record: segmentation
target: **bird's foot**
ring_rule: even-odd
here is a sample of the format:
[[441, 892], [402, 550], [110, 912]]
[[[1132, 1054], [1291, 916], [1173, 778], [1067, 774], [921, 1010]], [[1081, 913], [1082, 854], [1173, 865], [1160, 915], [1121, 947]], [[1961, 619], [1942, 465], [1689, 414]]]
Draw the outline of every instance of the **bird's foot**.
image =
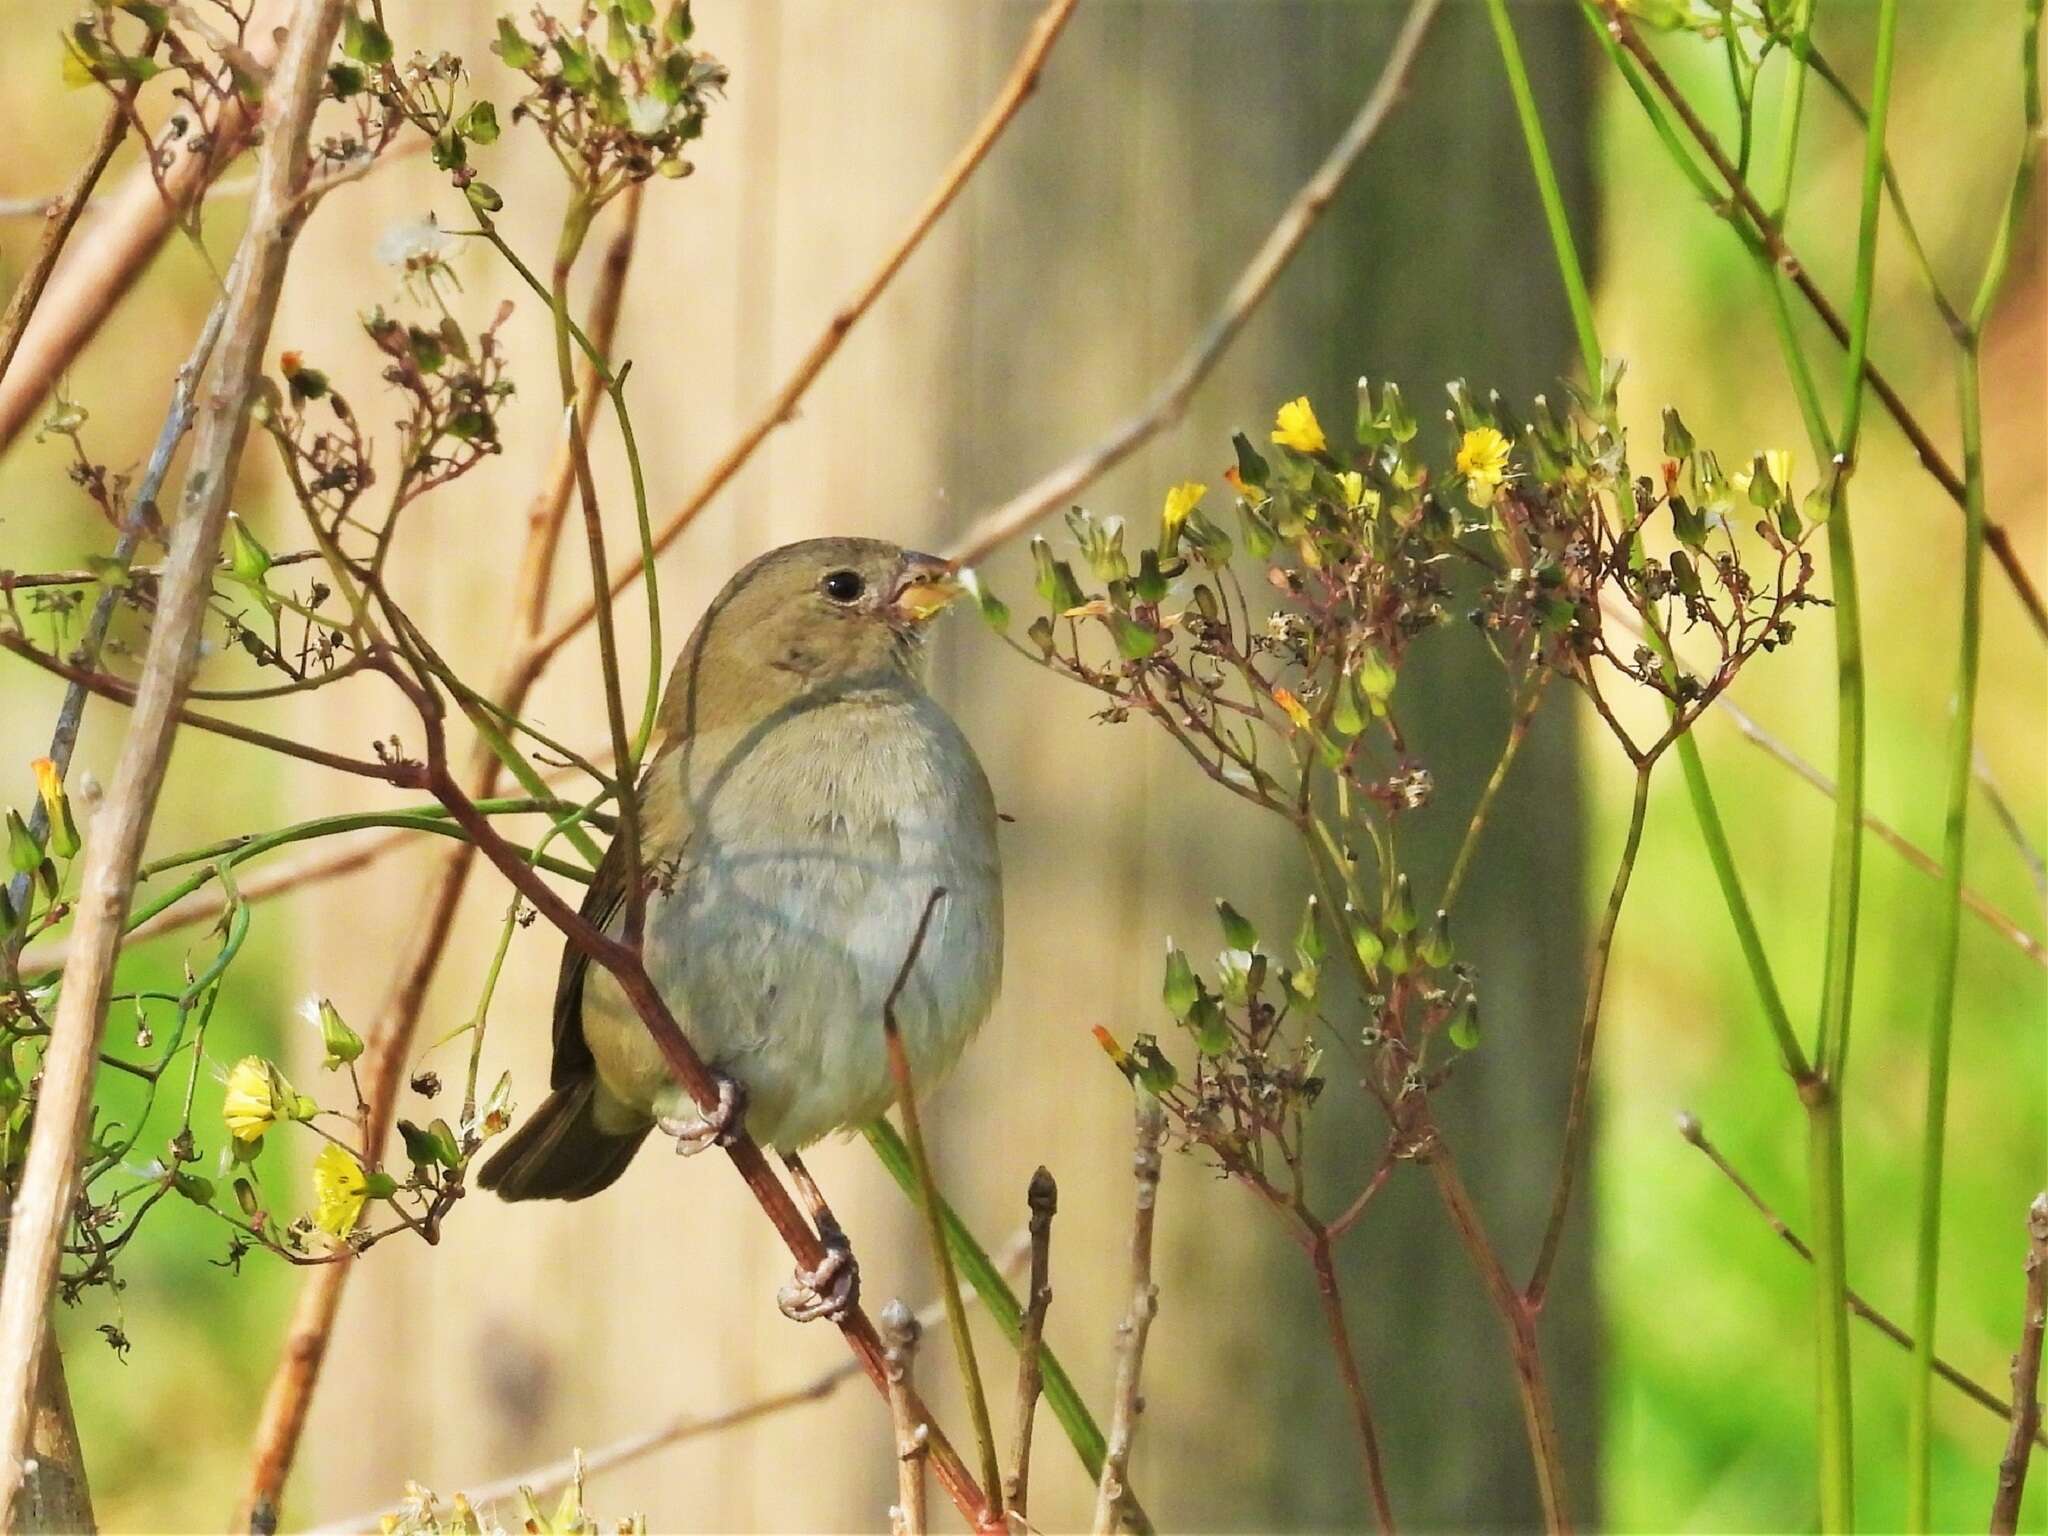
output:
[[675, 1139], [677, 1155], [692, 1156], [713, 1146], [731, 1147], [745, 1131], [745, 1094], [737, 1082], [724, 1074], [713, 1072], [717, 1090], [717, 1105], [709, 1111], [699, 1110], [688, 1115], [663, 1117], [657, 1120], [658, 1128]]
[[822, 1318], [838, 1324], [857, 1305], [859, 1294], [859, 1268], [847, 1238], [837, 1227], [827, 1227], [821, 1234], [825, 1247], [824, 1257], [813, 1269], [798, 1268], [791, 1281], [778, 1290], [778, 1307], [791, 1321], [808, 1322]]

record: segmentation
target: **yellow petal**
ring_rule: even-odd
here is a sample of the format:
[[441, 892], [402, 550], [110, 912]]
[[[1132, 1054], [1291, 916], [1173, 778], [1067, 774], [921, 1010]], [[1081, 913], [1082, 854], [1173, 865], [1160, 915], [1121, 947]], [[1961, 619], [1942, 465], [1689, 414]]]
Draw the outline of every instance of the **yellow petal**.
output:
[[1326, 451], [1326, 440], [1308, 397], [1304, 395], [1282, 405], [1277, 412], [1271, 439], [1274, 443], [1306, 453], [1320, 453]]
[[1180, 527], [1200, 502], [1207, 489], [1206, 485], [1194, 482], [1184, 482], [1169, 489], [1166, 494], [1162, 515], [1162, 526], [1169, 532]]

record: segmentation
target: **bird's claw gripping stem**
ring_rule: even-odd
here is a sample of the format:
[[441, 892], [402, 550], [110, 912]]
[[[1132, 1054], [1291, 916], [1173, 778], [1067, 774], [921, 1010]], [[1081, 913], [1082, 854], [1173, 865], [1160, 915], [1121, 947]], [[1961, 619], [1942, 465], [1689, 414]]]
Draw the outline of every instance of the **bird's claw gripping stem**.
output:
[[660, 1130], [675, 1138], [677, 1155], [692, 1156], [713, 1146], [731, 1147], [743, 1133], [745, 1118], [745, 1094], [735, 1080], [721, 1073], [713, 1073], [717, 1088], [717, 1104], [711, 1111], [699, 1110], [689, 1115], [662, 1117], [656, 1122]]
[[813, 1269], [799, 1268], [777, 1294], [778, 1307], [791, 1321], [806, 1322], [823, 1319], [838, 1323], [856, 1306], [859, 1295], [859, 1268], [844, 1232], [829, 1226], [821, 1234], [826, 1254]]

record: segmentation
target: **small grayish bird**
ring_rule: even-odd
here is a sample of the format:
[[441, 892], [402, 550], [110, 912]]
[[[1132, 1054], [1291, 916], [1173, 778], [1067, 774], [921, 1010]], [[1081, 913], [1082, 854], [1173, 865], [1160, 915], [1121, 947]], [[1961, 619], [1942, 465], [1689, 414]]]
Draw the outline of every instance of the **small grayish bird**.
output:
[[[652, 1129], [662, 1128], [688, 1153], [746, 1131], [785, 1154], [881, 1115], [893, 1101], [882, 1008], [935, 891], [943, 891], [896, 1009], [916, 1085], [925, 1089], [948, 1069], [990, 1012], [1002, 974], [1003, 913], [994, 798], [966, 737], [924, 687], [928, 624], [961, 591], [948, 562], [875, 540], [823, 537], [779, 548], [744, 567], [711, 604], [679, 658], [659, 709], [660, 741], [637, 786], [645, 903], [643, 962], [680, 1026], [720, 1081], [720, 1109], [707, 1116], [674, 1080], [658, 1047], [612, 977], [566, 945], [555, 998], [552, 1092], [482, 1168], [479, 1183], [508, 1200], [587, 1198], [615, 1182]], [[832, 1256], [782, 1296], [791, 1316], [833, 1315], [851, 1302], [856, 1279], [840, 1235], [825, 1233]], [[627, 874], [616, 842], [598, 870], [581, 911], [615, 937], [623, 931]]]

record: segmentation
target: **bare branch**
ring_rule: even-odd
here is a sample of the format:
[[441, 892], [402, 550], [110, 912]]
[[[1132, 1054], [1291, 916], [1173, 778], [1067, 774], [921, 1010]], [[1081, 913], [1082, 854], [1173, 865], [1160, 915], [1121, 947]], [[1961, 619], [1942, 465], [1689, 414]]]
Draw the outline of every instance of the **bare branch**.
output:
[[978, 520], [953, 543], [947, 554], [966, 563], [979, 561], [1120, 462], [1158, 432], [1180, 420], [1193, 393], [1227, 349], [1292, 258], [1400, 100], [1441, 0], [1415, 0], [1378, 78], [1356, 116], [1285, 210], [1227, 295], [1220, 311], [1190, 348], [1152, 401], [1106, 436]]
[[1101, 1536], [1116, 1529], [1141, 1407], [1140, 1387], [1145, 1346], [1158, 1302], [1158, 1289], [1152, 1278], [1153, 1238], [1166, 1118], [1158, 1099], [1141, 1087], [1134, 1087], [1134, 1162], [1135, 1194], [1130, 1254], [1131, 1295], [1127, 1313], [1116, 1334], [1118, 1358], [1112, 1415], [1094, 1513], [1093, 1531]]
[[[1849, 346], [1849, 327], [1763, 207], [1739, 169], [1627, 17], [1620, 0], [1599, 0], [1607, 31], [1632, 58], [1667, 101], [1726, 185], [1734, 203], [1722, 211], [1734, 222], [1745, 216], [1772, 262], [1789, 279], [1840, 346]], [[1920, 463], [1960, 509], [1965, 503], [1965, 485], [1886, 375], [1866, 357], [1862, 359], [1862, 376], [1910, 443]], [[2048, 610], [2002, 524], [1986, 521], [1984, 536], [2036, 630], [2048, 636]]]
[[88, 158], [64, 193], [49, 201], [44, 210], [45, 227], [36, 252], [10, 294], [4, 313], [0, 313], [0, 377], [4, 377], [56, 262], [109, 161], [127, 133], [130, 109], [142, 82], [131, 81], [118, 88], [115, 102], [110, 106]]
[[[1835, 781], [1750, 716], [1725, 691], [1716, 697], [1702, 718], [1726, 717], [1749, 741], [1786, 766], [1831, 800], [1835, 793]], [[1975, 890], [1964, 887], [1960, 899], [1994, 931], [2044, 968], [2048, 968], [2048, 947]], [[1911, 866], [1932, 878], [1941, 877], [1941, 863], [1877, 815], [1865, 811], [1863, 827], [1898, 852]], [[1603, 600], [1602, 613], [1639, 637], [1645, 636], [1639, 616], [1624, 603]], [[1675, 653], [1672, 660], [1686, 675], [1698, 677]]]
[[[457, 908], [476, 858], [473, 846], [457, 842], [438, 857], [406, 932], [410, 935], [394, 984], [367, 1034], [361, 1070], [368, 1105], [362, 1154], [366, 1167], [375, 1165], [395, 1117], [398, 1094], [428, 990], [442, 960]], [[315, 1268], [305, 1280], [266, 1394], [253, 1444], [251, 1468], [234, 1529], [275, 1523], [277, 1503], [296, 1454], [352, 1261]], [[544, 617], [559, 536], [565, 519], [575, 466], [566, 429], [545, 480], [530, 507], [512, 605], [518, 637], [531, 636]], [[626, 277], [636, 248], [641, 198], [637, 187], [625, 197], [621, 224], [607, 245], [586, 329], [596, 352], [609, 356], [613, 345]], [[495, 788], [502, 764], [480, 738], [465, 774], [472, 798], [487, 798]], [[531, 681], [515, 665], [505, 667], [492, 694], [510, 714], [521, 710]], [[577, 408], [587, 428], [605, 397], [594, 367], [585, 364]], [[382, 854], [384, 845], [363, 852], [356, 865], [335, 858], [303, 878], [327, 878]]]
[[[1687, 1112], [1678, 1115], [1677, 1126], [1680, 1136], [1700, 1150], [1749, 1203], [1787, 1246], [1806, 1262], [1812, 1263], [1812, 1250], [1706, 1136], [1698, 1119]], [[1935, 1372], [1959, 1391], [2002, 1420], [2011, 1416], [2011, 1405], [1937, 1355], [1933, 1362]], [[1914, 1342], [1910, 1334], [1850, 1288], [1844, 1292], [1847, 1308], [1909, 1354]], [[2048, 1448], [2048, 1434], [2036, 1427], [2036, 1441]]]
[[249, 408], [297, 229], [296, 200], [307, 179], [306, 148], [327, 60], [344, 8], [342, 0], [300, 0], [269, 95], [278, 112], [267, 131], [257, 194], [233, 273], [220, 346], [221, 368], [203, 411], [131, 722], [109, 795], [84, 854], [76, 929], [47, 1052], [27, 1159], [14, 1207], [4, 1277], [0, 1279], [0, 1511], [10, 1510], [21, 1483], [48, 1307], [71, 1203], [115, 960], [138, 862], [168, 760], [180, 701], [190, 681], [229, 499], [249, 427]]
[[928, 1526], [926, 1475], [928, 1427], [913, 1409], [914, 1395], [911, 1390], [915, 1353], [922, 1331], [919, 1321], [900, 1299], [893, 1299], [881, 1310], [879, 1322], [885, 1347], [898, 1482], [898, 1500], [889, 1512], [892, 1536], [924, 1536]]
[[[161, 170], [138, 166], [107, 199], [104, 214], [96, 214], [92, 240], [57, 268], [24, 331], [12, 361], [0, 378], [0, 449], [10, 444], [159, 250], [187, 208], [248, 145], [257, 124], [236, 93], [223, 103], [214, 132], [198, 145], [181, 144]], [[257, 69], [268, 67], [277, 54], [278, 19], [285, 13], [281, 0], [258, 5], [247, 30], [248, 65]]]
[[[825, 1400], [862, 1373], [860, 1362], [850, 1354], [802, 1385], [708, 1416], [682, 1414], [652, 1429], [635, 1433], [591, 1452], [532, 1467], [466, 1490], [469, 1503], [480, 1510], [527, 1489], [539, 1496], [572, 1483], [579, 1465], [591, 1476], [638, 1461], [658, 1451], [748, 1425], [797, 1407]], [[400, 1513], [400, 1505], [389, 1505], [317, 1526], [315, 1536], [336, 1536], [376, 1529], [384, 1516]], [[1029, 1238], [1022, 1232], [1015, 1234], [993, 1257], [999, 1271], [1008, 1274], [1024, 1261]], [[943, 1320], [943, 1301], [935, 1300], [916, 1314], [917, 1323], [926, 1330]]]
[[896, 1013], [897, 1003], [912, 974], [933, 916], [947, 893], [941, 886], [931, 892], [883, 1006], [885, 1045], [897, 1102], [918, 1183], [920, 1207], [934, 1264], [938, 1272], [957, 1361], [976, 1434], [991, 1523], [1001, 1524], [1003, 1499], [998, 1462], [984, 1388], [967, 1321], [956, 1270], [945, 1237], [941, 1200], [924, 1141], [911, 1068]]
[[[1036, 86], [1046, 57], [1072, 13], [1076, 0], [1048, 0], [994, 101], [904, 232], [857, 293], [837, 310], [765, 410], [739, 436], [653, 536], [652, 547], [656, 554], [669, 546], [749, 460], [761, 443], [778, 427], [792, 420], [799, 401], [860, 320], [865, 316], [976, 171]], [[536, 674], [551, 656], [597, 617], [594, 599], [583, 604], [529, 649], [524, 664]], [[641, 556], [637, 550], [610, 575], [608, 600], [615, 599], [642, 576]]]
[[1011, 1471], [1004, 1481], [1005, 1498], [1019, 1520], [1026, 1516], [1035, 1411], [1042, 1387], [1042, 1340], [1045, 1321], [1052, 1298], [1049, 1271], [1051, 1224], [1057, 1209], [1057, 1184], [1048, 1169], [1042, 1166], [1035, 1171], [1027, 1191], [1031, 1264], [1027, 1305], [1018, 1346], [1019, 1364], [1016, 1403], [1016, 1439]]
[[1997, 1491], [1988, 1527], [1993, 1536], [2010, 1536], [2016, 1529], [2032, 1447], [2042, 1425], [2039, 1386], [2043, 1347], [2044, 1325], [2048, 1325], [2048, 1192], [2034, 1199], [2026, 1216], [2029, 1245], [2025, 1266], [2026, 1282], [2021, 1342], [2012, 1360], [2013, 1403], [2009, 1441], [1999, 1468]]

